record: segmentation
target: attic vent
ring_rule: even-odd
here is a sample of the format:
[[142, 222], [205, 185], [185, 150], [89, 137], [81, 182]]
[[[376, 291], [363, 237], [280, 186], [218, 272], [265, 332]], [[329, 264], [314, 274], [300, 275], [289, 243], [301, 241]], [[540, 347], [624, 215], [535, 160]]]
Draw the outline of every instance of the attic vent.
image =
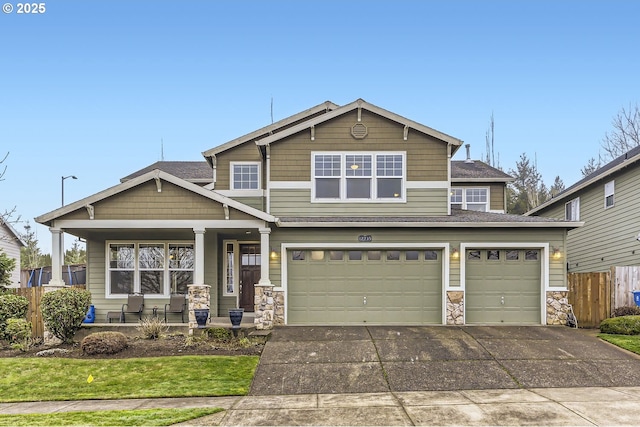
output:
[[352, 126], [351, 131], [352, 136], [356, 139], [364, 139], [367, 135], [368, 131], [366, 126], [361, 123], [357, 123]]

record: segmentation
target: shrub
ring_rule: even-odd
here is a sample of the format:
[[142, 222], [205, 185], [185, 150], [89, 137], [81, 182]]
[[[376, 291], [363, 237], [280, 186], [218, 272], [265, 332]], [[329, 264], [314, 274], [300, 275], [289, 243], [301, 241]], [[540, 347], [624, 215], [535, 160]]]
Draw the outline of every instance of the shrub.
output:
[[146, 317], [139, 321], [139, 325], [135, 328], [140, 332], [141, 332], [144, 338], [149, 339], [157, 339], [163, 334], [167, 333], [169, 329], [168, 325], [161, 319], [154, 317]]
[[29, 303], [27, 298], [13, 294], [7, 293], [3, 294], [0, 294], [0, 338], [5, 339], [11, 338], [5, 333], [5, 331], [7, 324], [7, 320], [12, 318], [19, 319], [25, 319], [27, 312]]
[[207, 336], [211, 339], [218, 341], [225, 342], [229, 342], [232, 338], [232, 332], [226, 328], [220, 327], [213, 328], [207, 328]]
[[633, 315], [640, 315], [640, 307], [636, 306], [625, 306], [623, 307], [619, 307], [614, 310], [612, 317], [617, 317]]
[[115, 354], [125, 349], [128, 345], [126, 336], [122, 332], [108, 331], [101, 332], [98, 332], [87, 335], [81, 342], [81, 349], [83, 353], [88, 355], [103, 354]]
[[6, 333], [10, 343], [13, 348], [25, 351], [31, 347], [32, 341], [32, 326], [30, 322], [26, 321], [26, 319], [20, 319], [12, 318], [7, 320]]
[[600, 327], [600, 331], [603, 333], [615, 334], [634, 335], [640, 334], [640, 316], [637, 316], [624, 316], [606, 319], [601, 322]]
[[65, 288], [50, 292], [44, 294], [41, 301], [42, 316], [47, 329], [56, 337], [66, 343], [72, 342], [75, 334], [81, 327], [83, 321], [91, 302], [91, 295], [89, 291], [77, 288]]

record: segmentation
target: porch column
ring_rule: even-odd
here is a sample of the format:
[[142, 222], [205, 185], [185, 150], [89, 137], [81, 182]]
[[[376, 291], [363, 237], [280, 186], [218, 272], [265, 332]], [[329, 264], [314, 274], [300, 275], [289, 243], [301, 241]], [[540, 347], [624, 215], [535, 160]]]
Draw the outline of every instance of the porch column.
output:
[[270, 228], [259, 228], [260, 236], [261, 252], [261, 276], [258, 284], [263, 286], [267, 285], [271, 285], [269, 274], [269, 269], [270, 261], [269, 263], [270, 252], [269, 237], [271, 230]]
[[193, 229], [195, 236], [195, 255], [194, 278], [194, 284], [199, 285], [204, 285], [204, 266], [205, 262], [204, 249], [204, 237], [205, 229], [197, 229]]
[[62, 279], [62, 266], [64, 261], [63, 258], [64, 253], [61, 246], [62, 244], [62, 240], [63, 230], [55, 228], [49, 228], [52, 235], [52, 255], [51, 259], [52, 265], [52, 272], [51, 279], [48, 285], [61, 286], [66, 285]]

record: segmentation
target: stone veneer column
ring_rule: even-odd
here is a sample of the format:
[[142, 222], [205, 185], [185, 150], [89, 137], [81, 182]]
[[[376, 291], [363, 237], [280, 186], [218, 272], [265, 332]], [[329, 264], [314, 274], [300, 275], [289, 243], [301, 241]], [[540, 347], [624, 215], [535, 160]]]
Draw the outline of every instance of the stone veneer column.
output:
[[464, 325], [464, 291], [447, 291], [446, 318], [446, 325]]
[[188, 290], [189, 306], [189, 335], [193, 335], [194, 329], [197, 329], [197, 324], [194, 312], [194, 309], [208, 309], [211, 316], [210, 301], [210, 290], [211, 286], [200, 284], [187, 285]]
[[546, 294], [546, 300], [547, 310], [546, 319], [547, 325], [567, 325], [568, 314], [570, 313], [571, 309], [568, 300], [568, 291], [548, 291]]
[[[56, 337], [50, 332], [44, 323], [44, 345], [57, 345], [63, 342], [60, 339]], [[60, 285], [50, 284], [48, 285], [42, 285], [43, 293], [46, 293], [55, 291], [69, 287], [66, 285]]]
[[273, 285], [265, 285], [255, 284], [255, 290], [254, 309], [255, 313], [254, 324], [258, 330], [271, 329], [276, 325], [284, 325], [284, 292], [280, 291], [275, 291]]

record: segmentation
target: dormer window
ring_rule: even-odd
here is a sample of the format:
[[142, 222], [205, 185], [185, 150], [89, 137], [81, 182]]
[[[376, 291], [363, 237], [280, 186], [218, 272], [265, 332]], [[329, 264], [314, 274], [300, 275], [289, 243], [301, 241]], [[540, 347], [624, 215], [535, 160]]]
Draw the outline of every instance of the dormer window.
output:
[[231, 162], [231, 190], [256, 190], [260, 189], [260, 162]]
[[312, 153], [313, 201], [348, 201], [352, 202], [365, 201], [405, 201], [404, 191], [406, 177], [405, 166], [405, 153], [385, 152], [370, 153], [352, 152], [332, 153]]

